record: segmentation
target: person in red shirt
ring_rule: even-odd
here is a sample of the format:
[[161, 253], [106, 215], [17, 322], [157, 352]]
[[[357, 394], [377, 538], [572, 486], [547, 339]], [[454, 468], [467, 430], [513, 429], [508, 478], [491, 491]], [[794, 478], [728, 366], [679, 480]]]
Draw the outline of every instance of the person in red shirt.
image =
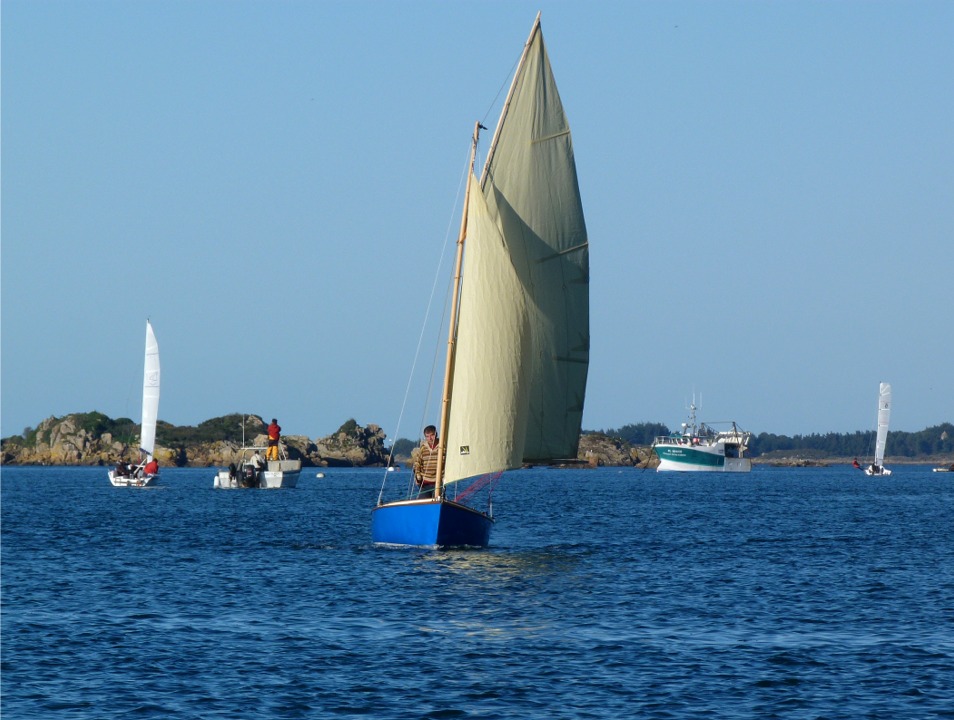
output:
[[149, 475], [154, 475], [158, 474], [159, 470], [158, 462], [155, 458], [151, 458], [144, 468], [144, 474], [148, 476]]
[[277, 419], [273, 418], [267, 429], [268, 435], [268, 445], [266, 455], [266, 460], [279, 460], [279, 454], [278, 447], [280, 438], [281, 428], [277, 423]]

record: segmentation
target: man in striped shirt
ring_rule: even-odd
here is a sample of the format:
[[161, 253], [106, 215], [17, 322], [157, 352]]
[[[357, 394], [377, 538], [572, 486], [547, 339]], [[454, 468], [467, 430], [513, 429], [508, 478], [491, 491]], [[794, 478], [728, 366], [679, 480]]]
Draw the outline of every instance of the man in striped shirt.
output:
[[441, 446], [437, 438], [435, 425], [428, 425], [424, 430], [424, 438], [414, 464], [414, 473], [415, 481], [419, 488], [419, 497], [432, 497], [434, 490], [437, 473], [438, 458], [441, 451]]

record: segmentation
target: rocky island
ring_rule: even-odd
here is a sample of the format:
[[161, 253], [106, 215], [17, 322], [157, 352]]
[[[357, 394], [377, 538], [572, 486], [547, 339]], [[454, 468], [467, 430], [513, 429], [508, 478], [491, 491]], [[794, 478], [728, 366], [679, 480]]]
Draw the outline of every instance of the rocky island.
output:
[[[112, 465], [122, 458], [129, 459], [137, 456], [138, 425], [125, 418], [114, 420], [97, 411], [48, 418], [22, 435], [4, 438], [0, 450], [0, 461], [5, 465]], [[244, 442], [251, 446], [266, 446], [266, 422], [258, 415], [233, 414], [205, 421], [196, 427], [181, 427], [159, 422], [155, 457], [165, 466], [225, 466], [239, 459]], [[344, 423], [335, 434], [313, 440], [305, 436], [283, 435], [282, 441], [289, 458], [301, 460], [304, 466], [328, 467], [337, 466], [384, 466], [388, 460], [384, 431], [377, 425], [360, 426], [352, 419]]]
[[[128, 418], [113, 419], [96, 411], [47, 418], [34, 429], [29, 427], [22, 435], [4, 438], [0, 447], [0, 462], [4, 465], [87, 465], [110, 466], [120, 460], [137, 457], [138, 425]], [[260, 415], [235, 413], [205, 421], [197, 426], [176, 426], [159, 421], [155, 457], [165, 466], [196, 467], [226, 466], [238, 460], [244, 443], [259, 447], [266, 444], [266, 423]], [[368, 467], [385, 466], [389, 461], [390, 450], [385, 444], [386, 433], [376, 424], [360, 425], [350, 418], [332, 435], [313, 439], [302, 435], [283, 435], [282, 441], [289, 458], [302, 460], [302, 466], [323, 467]], [[655, 458], [648, 447], [634, 446], [620, 439], [600, 433], [585, 433], [581, 438], [578, 457], [566, 465], [577, 467], [619, 466], [655, 467]], [[396, 464], [409, 464], [415, 443], [400, 440], [395, 446], [398, 451], [390, 461]]]

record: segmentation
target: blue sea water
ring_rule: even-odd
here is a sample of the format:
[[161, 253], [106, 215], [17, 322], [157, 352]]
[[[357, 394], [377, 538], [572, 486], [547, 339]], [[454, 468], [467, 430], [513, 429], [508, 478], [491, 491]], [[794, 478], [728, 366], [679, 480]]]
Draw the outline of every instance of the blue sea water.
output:
[[631, 469], [527, 470], [505, 474], [495, 496], [496, 523], [489, 550], [381, 549], [370, 544], [370, 515], [384, 474], [379, 470], [304, 470], [297, 490], [212, 490], [213, 469], [164, 469], [158, 489], [112, 488], [102, 468], [4, 468], [2, 472], [2, 717], [11, 718], [954, 718], [954, 475], [897, 465], [891, 478], [868, 478], [851, 468], [801, 469], [758, 468], [748, 475], [662, 474]]

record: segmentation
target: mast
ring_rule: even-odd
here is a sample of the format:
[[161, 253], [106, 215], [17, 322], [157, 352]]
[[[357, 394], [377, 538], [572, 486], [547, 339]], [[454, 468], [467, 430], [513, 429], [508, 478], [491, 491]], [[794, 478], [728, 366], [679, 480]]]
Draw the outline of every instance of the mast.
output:
[[484, 165], [480, 179], [480, 186], [484, 186], [491, 163], [495, 153], [499, 136], [505, 122], [516, 87], [517, 80], [520, 75], [520, 71], [525, 61], [535, 35], [539, 31], [541, 24], [541, 13], [539, 10], [529, 36], [526, 42], [505, 101]]
[[479, 121], [475, 122], [467, 183], [465, 193], [461, 225], [457, 245], [452, 302], [449, 326], [448, 342], [439, 431], [439, 440], [441, 451], [438, 456], [434, 493], [434, 498], [440, 500], [443, 496], [443, 474], [447, 449], [446, 442], [446, 432], [449, 420], [453, 378], [457, 320], [458, 316], [464, 246], [467, 230], [469, 200], [474, 174], [477, 144], [480, 130], [483, 127]]

